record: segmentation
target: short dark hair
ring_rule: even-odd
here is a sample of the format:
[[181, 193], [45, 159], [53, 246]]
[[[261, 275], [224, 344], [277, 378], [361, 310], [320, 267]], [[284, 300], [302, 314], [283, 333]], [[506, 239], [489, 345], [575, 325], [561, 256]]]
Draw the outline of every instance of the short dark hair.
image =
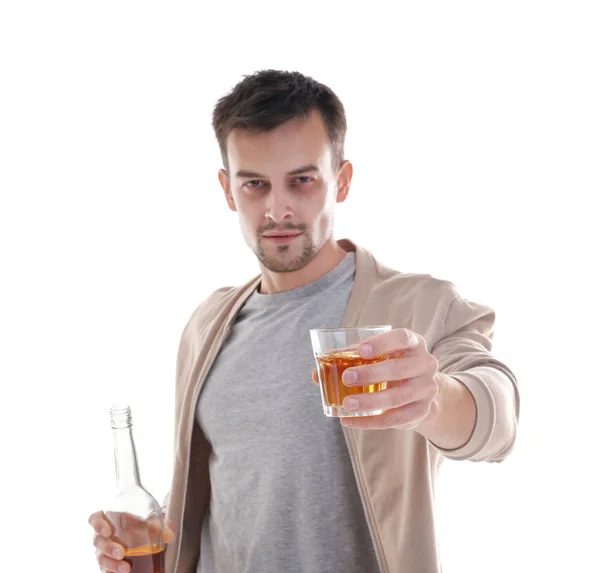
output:
[[229, 134], [233, 129], [240, 128], [256, 133], [271, 131], [287, 121], [298, 117], [306, 118], [314, 111], [318, 111], [321, 115], [327, 130], [332, 147], [333, 165], [336, 170], [344, 159], [344, 145], [347, 127], [344, 106], [336, 94], [328, 87], [298, 72], [291, 72], [267, 69], [246, 76], [226, 95], [219, 99], [214, 109], [212, 125], [218, 142], [225, 170], [229, 171], [226, 147], [226, 141]]

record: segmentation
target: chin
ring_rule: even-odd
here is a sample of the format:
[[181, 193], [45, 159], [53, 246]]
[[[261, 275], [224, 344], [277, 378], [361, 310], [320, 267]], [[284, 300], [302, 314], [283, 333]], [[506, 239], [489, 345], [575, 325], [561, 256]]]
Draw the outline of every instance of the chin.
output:
[[283, 246], [271, 245], [266, 246], [259, 240], [258, 248], [254, 252], [257, 257], [264, 267], [273, 272], [292, 272], [300, 270], [310, 263], [318, 251], [315, 250], [313, 245], [307, 241], [302, 245], [287, 245]]

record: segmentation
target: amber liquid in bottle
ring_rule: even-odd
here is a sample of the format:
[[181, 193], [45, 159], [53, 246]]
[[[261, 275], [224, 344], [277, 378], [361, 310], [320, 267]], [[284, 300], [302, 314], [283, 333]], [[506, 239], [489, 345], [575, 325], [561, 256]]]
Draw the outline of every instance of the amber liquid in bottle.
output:
[[132, 573], [165, 573], [165, 549], [160, 549], [149, 545], [126, 550], [124, 561], [130, 565]]

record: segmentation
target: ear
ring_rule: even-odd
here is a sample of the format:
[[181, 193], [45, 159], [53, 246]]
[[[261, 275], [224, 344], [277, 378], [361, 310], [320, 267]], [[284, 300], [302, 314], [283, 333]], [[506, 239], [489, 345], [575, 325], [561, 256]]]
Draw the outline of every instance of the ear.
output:
[[219, 181], [224, 192], [227, 203], [230, 209], [236, 213], [237, 209], [232, 195], [230, 181], [228, 173], [224, 169], [220, 169], [218, 175]]
[[350, 161], [346, 160], [342, 162], [340, 167], [337, 182], [337, 189], [336, 202], [341, 203], [345, 201], [348, 195], [352, 178], [353, 172], [353, 167]]

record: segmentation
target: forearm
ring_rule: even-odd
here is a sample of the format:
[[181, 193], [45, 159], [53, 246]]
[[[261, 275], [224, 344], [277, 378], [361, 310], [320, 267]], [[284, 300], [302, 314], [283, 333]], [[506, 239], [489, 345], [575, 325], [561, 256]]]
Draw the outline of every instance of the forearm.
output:
[[428, 417], [414, 430], [440, 448], [449, 450], [459, 448], [468, 441], [474, 429], [477, 412], [475, 401], [472, 394], [466, 386], [457, 380], [445, 374], [438, 373], [434, 376], [438, 384], [439, 391], [433, 402]]

